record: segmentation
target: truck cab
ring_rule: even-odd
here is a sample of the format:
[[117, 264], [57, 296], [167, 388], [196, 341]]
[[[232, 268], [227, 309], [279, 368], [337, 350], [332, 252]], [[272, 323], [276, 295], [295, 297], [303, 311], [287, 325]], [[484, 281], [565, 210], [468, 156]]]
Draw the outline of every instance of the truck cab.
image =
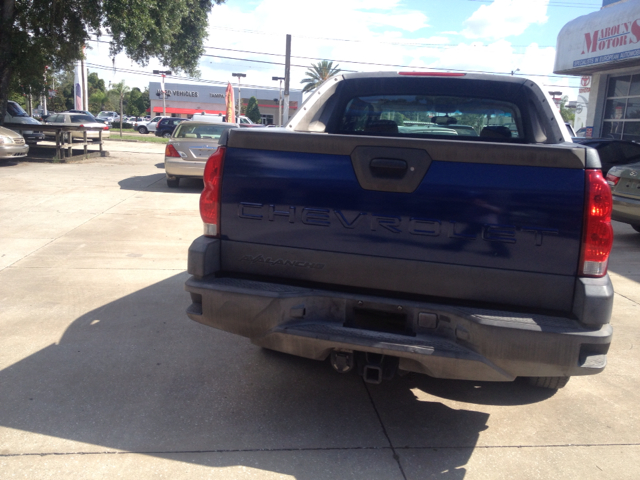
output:
[[[41, 123], [29, 115], [18, 103], [9, 100], [7, 106], [7, 112], [4, 119], [5, 124], [9, 123], [10, 124], [31, 125], [42, 125]], [[20, 133], [28, 144], [35, 144], [39, 141], [43, 141], [45, 138], [44, 133], [32, 130], [22, 130]]]

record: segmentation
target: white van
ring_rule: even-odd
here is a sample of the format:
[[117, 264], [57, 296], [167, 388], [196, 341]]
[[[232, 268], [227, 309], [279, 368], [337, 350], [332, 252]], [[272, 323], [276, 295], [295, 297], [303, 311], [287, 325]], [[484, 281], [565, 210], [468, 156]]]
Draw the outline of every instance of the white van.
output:
[[[218, 123], [226, 123], [226, 116], [222, 114], [208, 114], [203, 112], [201, 113], [195, 113], [191, 120], [196, 121]], [[258, 125], [253, 122], [247, 117], [242, 115], [237, 119], [237, 123], [242, 126], [245, 125]]]
[[[29, 116], [27, 112], [17, 103], [9, 100], [7, 107], [7, 112], [4, 119], [4, 123], [9, 123], [27, 125], [42, 125], [40, 122]], [[35, 144], [39, 141], [45, 140], [45, 135], [41, 132], [29, 130], [24, 130], [20, 133], [24, 138], [27, 143]]]

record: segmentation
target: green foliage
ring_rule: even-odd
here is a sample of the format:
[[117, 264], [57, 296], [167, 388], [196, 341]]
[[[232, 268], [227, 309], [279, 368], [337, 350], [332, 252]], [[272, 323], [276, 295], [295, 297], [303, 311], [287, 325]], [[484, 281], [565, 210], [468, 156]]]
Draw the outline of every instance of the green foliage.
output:
[[249, 100], [246, 109], [246, 116], [255, 123], [261, 123], [261, 114], [259, 109], [258, 102], [255, 96], [252, 96]]
[[136, 103], [139, 98], [142, 94], [139, 88], [136, 87], [132, 88], [127, 96], [125, 110], [125, 114], [131, 116], [140, 116], [141, 112], [138, 109]]
[[149, 90], [146, 86], [138, 100], [136, 102], [136, 107], [139, 112], [139, 116], [143, 116], [146, 115], [148, 110], [150, 110], [150, 99]]
[[106, 89], [104, 80], [100, 79], [96, 72], [92, 72], [88, 74], [87, 82], [88, 92], [89, 96], [98, 91], [102, 92], [106, 92]]
[[88, 104], [90, 112], [96, 115], [101, 111], [104, 110], [105, 102], [107, 97], [106, 92], [100, 91], [99, 90], [94, 92], [94, 93], [90, 95]]
[[566, 107], [566, 103], [568, 102], [568, 96], [564, 96], [561, 100], [560, 105], [560, 113], [564, 121], [572, 124], [575, 119], [575, 111]]
[[311, 65], [305, 73], [306, 78], [300, 82], [306, 84], [303, 89], [303, 93], [312, 91], [320, 86], [327, 79], [341, 71], [338, 67], [338, 65], [333, 66], [333, 62], [325, 60]]
[[[198, 61], [203, 52], [203, 42], [207, 32], [208, 15], [214, 5], [225, 2], [222, 0], [0, 0], [0, 115], [0, 124], [3, 120], [9, 89], [18, 90], [23, 94], [29, 91], [36, 96], [40, 95], [50, 83], [51, 78], [44, 78], [46, 67], [51, 71], [69, 70], [73, 63], [82, 58], [82, 48], [90, 37], [106, 31], [111, 35], [110, 50], [111, 57], [123, 51], [136, 62], [146, 66], [152, 57], [157, 58], [164, 65], [174, 71], [184, 70], [191, 75], [197, 75]], [[90, 85], [89, 96], [105, 88], [98, 83]]]

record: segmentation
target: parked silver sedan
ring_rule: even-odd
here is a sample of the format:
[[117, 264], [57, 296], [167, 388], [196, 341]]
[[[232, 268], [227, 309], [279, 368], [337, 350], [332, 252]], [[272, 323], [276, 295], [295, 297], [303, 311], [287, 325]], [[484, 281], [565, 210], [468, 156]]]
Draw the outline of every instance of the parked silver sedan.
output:
[[618, 221], [632, 225], [633, 229], [640, 233], [640, 162], [622, 166], [615, 166], [610, 169], [607, 174], [606, 179], [612, 190], [613, 204], [612, 219]]
[[25, 144], [25, 139], [19, 134], [9, 129], [0, 126], [0, 158], [4, 159], [9, 158], [23, 157], [26, 156], [29, 150], [29, 146]]
[[165, 150], [165, 169], [167, 185], [172, 188], [178, 188], [180, 179], [184, 177], [197, 178], [202, 178], [206, 162], [209, 157], [218, 147], [218, 141], [221, 135], [227, 130], [238, 127], [238, 124], [226, 123], [214, 123], [194, 121], [184, 121], [176, 128]]
[[[93, 127], [102, 130], [101, 139], [107, 139], [110, 135], [109, 126], [97, 121], [89, 115], [78, 113], [63, 112], [58, 114], [53, 114], [48, 117], [46, 123], [47, 125], [60, 126], [70, 125], [77, 126]], [[97, 139], [101, 136], [98, 130], [86, 131], [88, 139]], [[71, 138], [84, 139], [84, 131], [71, 131]], [[54, 134], [48, 131], [47, 136], [54, 136]]]

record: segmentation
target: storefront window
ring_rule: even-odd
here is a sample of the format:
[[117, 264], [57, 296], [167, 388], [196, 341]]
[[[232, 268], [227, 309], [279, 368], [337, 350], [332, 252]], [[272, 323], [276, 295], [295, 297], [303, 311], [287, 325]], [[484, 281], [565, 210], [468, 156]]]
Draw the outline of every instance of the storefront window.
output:
[[605, 106], [605, 114], [604, 119], [622, 119], [624, 116], [624, 111], [626, 103], [626, 100], [607, 100]]
[[621, 77], [617, 77], [611, 78], [609, 82], [608, 97], [618, 97], [627, 96], [629, 91], [630, 80], [631, 76], [625, 76]]
[[604, 119], [602, 129], [602, 137], [630, 140], [640, 140], [640, 75], [628, 75], [619, 77], [610, 77], [607, 91], [607, 98], [605, 102], [605, 106]]

